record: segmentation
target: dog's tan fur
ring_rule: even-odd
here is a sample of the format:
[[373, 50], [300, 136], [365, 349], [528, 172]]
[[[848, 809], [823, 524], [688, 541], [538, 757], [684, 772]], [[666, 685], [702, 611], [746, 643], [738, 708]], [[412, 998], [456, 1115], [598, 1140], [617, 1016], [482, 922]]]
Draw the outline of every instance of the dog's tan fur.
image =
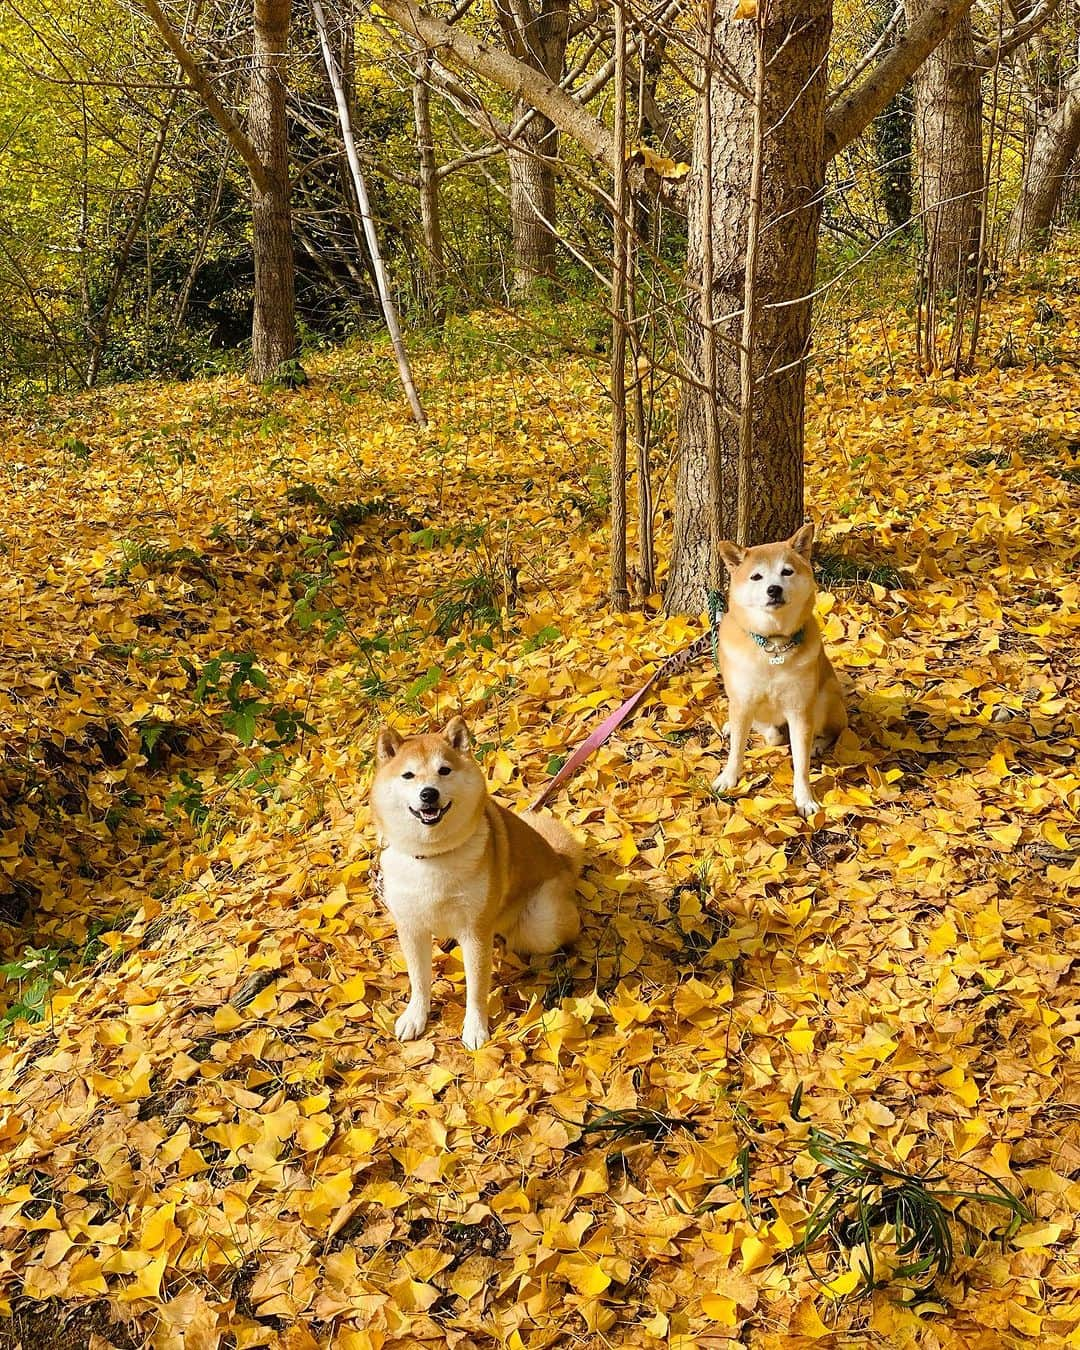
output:
[[[376, 748], [377, 768], [371, 792], [372, 810], [380, 844], [383, 897], [395, 920], [410, 979], [410, 1000], [394, 1027], [402, 1041], [422, 1036], [430, 1013], [433, 938], [455, 938], [461, 946], [466, 979], [466, 1008], [462, 1037], [467, 1048], [476, 1049], [488, 1039], [488, 1009], [494, 936], [502, 935], [511, 949], [523, 953], [548, 953], [576, 938], [581, 924], [573, 893], [583, 860], [580, 845], [558, 821], [536, 812], [528, 823], [490, 798], [482, 772], [470, 752], [470, 739], [464, 721], [458, 716], [441, 733], [402, 739], [389, 728], [379, 732]], [[423, 789], [439, 793], [434, 811], [449, 803], [439, 819], [428, 824], [416, 814], [424, 809], [420, 794]]]
[[[847, 717], [839, 683], [823, 647], [813, 609], [817, 591], [810, 562], [814, 526], [807, 524], [786, 541], [745, 549], [726, 541], [721, 546], [721, 556], [730, 574], [729, 607], [718, 628], [719, 665], [729, 702], [729, 745], [727, 765], [712, 786], [723, 794], [733, 791], [740, 780], [747, 738], [751, 728], [761, 731], [769, 745], [790, 741], [793, 770], [793, 797], [800, 814], [810, 817], [820, 809], [809, 782], [810, 757], [827, 749], [847, 727]], [[752, 640], [751, 633], [759, 634], [776, 650], [801, 629], [802, 642], [782, 654], [782, 664], [770, 664], [770, 653]], [[769, 597], [769, 587], [783, 595], [781, 602]]]

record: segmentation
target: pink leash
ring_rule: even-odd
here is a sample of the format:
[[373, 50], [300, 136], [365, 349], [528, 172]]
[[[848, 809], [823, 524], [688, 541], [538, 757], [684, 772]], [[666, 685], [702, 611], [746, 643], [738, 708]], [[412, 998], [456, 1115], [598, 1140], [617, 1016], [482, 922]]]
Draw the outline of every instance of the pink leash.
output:
[[635, 711], [655, 684], [683, 671], [711, 649], [713, 638], [712, 632], [707, 632], [687, 646], [666, 659], [639, 689], [612, 712], [608, 714], [597, 728], [579, 745], [547, 784], [528, 809], [533, 812], [541, 809], [548, 801], [612, 735]]

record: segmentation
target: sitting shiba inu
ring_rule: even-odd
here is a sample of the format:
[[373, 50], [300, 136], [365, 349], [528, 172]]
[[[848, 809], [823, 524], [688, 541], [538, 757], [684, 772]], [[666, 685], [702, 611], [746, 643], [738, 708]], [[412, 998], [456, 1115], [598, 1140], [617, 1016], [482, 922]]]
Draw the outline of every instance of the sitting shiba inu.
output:
[[825, 653], [813, 611], [816, 589], [810, 559], [814, 526], [807, 523], [786, 541], [744, 549], [726, 541], [720, 545], [721, 557], [730, 574], [729, 606], [717, 630], [719, 663], [729, 703], [729, 744], [727, 766], [711, 785], [719, 794], [733, 791], [740, 780], [747, 738], [751, 727], [762, 732], [767, 743], [775, 745], [789, 739], [793, 766], [793, 796], [797, 809], [805, 818], [821, 809], [810, 788], [809, 773], [811, 753], [820, 754], [832, 745], [848, 724], [839, 681]]
[[470, 736], [462, 718], [455, 716], [441, 733], [403, 739], [391, 729], [380, 730], [376, 745], [377, 767], [371, 794], [372, 811], [380, 843], [383, 897], [395, 921], [410, 980], [410, 1000], [394, 1026], [397, 1037], [406, 1041], [421, 1037], [429, 1018], [432, 978], [432, 938], [453, 937], [461, 946], [466, 982], [466, 1008], [462, 1036], [466, 1048], [477, 1049], [488, 1040], [488, 1006], [495, 934], [503, 936], [509, 948], [521, 953], [548, 953], [575, 939], [581, 926], [573, 894], [582, 863], [582, 850], [569, 831], [549, 816], [534, 814], [527, 823], [489, 797], [485, 779], [470, 751]]

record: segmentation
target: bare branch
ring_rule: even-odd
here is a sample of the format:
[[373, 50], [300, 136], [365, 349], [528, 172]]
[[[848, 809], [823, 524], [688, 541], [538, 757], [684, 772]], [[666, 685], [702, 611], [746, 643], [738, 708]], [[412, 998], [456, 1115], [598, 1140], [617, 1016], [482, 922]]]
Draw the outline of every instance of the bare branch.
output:
[[904, 14], [902, 2], [896, 8], [876, 40], [859, 60], [854, 68], [836, 89], [829, 92], [828, 103], [830, 107], [851, 89], [863, 73], [878, 57], [883, 49], [887, 47], [900, 27]]
[[855, 139], [878, 113], [882, 111], [943, 39], [971, 8], [973, 0], [936, 0], [923, 16], [909, 28], [906, 34], [851, 92], [836, 102], [827, 114], [825, 132], [826, 159], [831, 159]]
[[1060, 0], [1044, 0], [1031, 11], [1028, 17], [1001, 35], [1000, 39], [979, 49], [976, 55], [976, 64], [987, 69], [992, 68], [997, 62], [1023, 45], [1036, 33], [1040, 30], [1059, 8]]
[[140, 0], [144, 8], [183, 71], [191, 85], [247, 167], [253, 182], [260, 193], [268, 192], [271, 186], [270, 175], [250, 139], [220, 100], [210, 80], [196, 58], [187, 48], [155, 0]]
[[430, 47], [437, 49], [443, 58], [474, 72], [535, 108], [578, 144], [599, 165], [612, 173], [616, 158], [614, 138], [610, 130], [581, 107], [579, 103], [546, 75], [505, 52], [480, 41], [423, 10], [411, 0], [386, 0], [379, 7], [400, 27]]

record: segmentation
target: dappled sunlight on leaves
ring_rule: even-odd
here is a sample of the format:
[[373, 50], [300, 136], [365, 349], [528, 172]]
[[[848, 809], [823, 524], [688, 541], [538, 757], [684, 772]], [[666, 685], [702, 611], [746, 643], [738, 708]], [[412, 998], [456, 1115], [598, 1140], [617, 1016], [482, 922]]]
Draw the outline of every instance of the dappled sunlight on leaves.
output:
[[[812, 376], [808, 479], [812, 514], [822, 523], [822, 629], [848, 693], [853, 726], [819, 774], [825, 821], [815, 833], [792, 810], [787, 752], [755, 747], [741, 797], [717, 802], [710, 792], [725, 710], [707, 663], [661, 688], [552, 805], [589, 844], [580, 944], [532, 967], [501, 957], [492, 1000], [494, 1040], [474, 1055], [459, 1047], [464, 972], [456, 949], [435, 952], [435, 1017], [424, 1039], [403, 1046], [391, 1034], [407, 982], [390, 923], [372, 891], [366, 788], [374, 730], [388, 716], [404, 731], [464, 711], [500, 798], [523, 807], [601, 709], [611, 707], [701, 624], [607, 610], [596, 472], [607, 438], [601, 378], [577, 358], [417, 362], [433, 429], [411, 428], [378, 348], [312, 360], [309, 387], [271, 394], [233, 382], [115, 388], [7, 424], [2, 728], [3, 954], [58, 953], [7, 981], [10, 1031], [0, 1053], [0, 1280], [6, 1298], [108, 1303], [161, 1347], [302, 1347], [656, 1345], [867, 1343], [963, 1346], [1076, 1341], [1080, 1118], [1074, 961], [1080, 846], [1076, 675], [1080, 383], [1064, 360], [928, 383], [881, 371], [874, 326]], [[822, 1182], [810, 1131], [859, 1145], [910, 1175], [941, 1167], [957, 1191], [985, 1173], [1025, 1200], [1033, 1220], [1002, 1241], [1002, 1215], [974, 1204], [955, 1220], [955, 1262], [930, 1303], [904, 1304], [895, 1232], [872, 1234], [875, 1293], [832, 1234], [806, 1263], [798, 1248]], [[994, 338], [1026, 333], [1036, 296], [1019, 288], [989, 303]], [[1075, 351], [1080, 305], [1063, 297], [1059, 347]]]

